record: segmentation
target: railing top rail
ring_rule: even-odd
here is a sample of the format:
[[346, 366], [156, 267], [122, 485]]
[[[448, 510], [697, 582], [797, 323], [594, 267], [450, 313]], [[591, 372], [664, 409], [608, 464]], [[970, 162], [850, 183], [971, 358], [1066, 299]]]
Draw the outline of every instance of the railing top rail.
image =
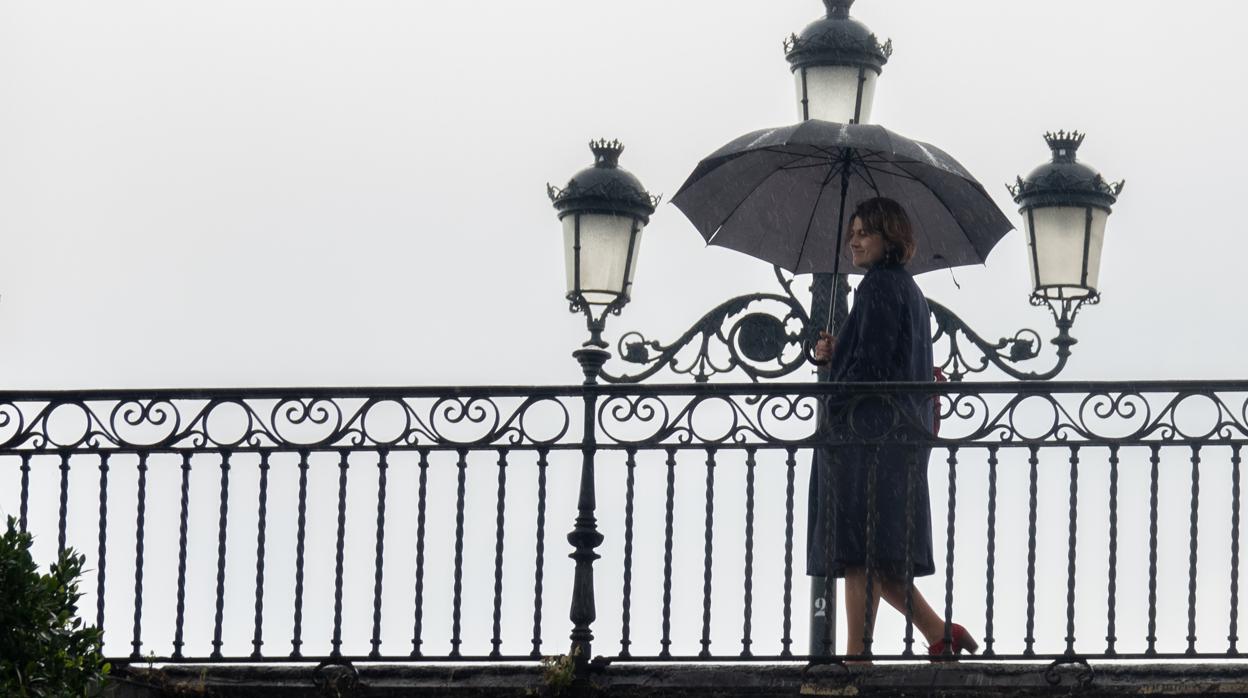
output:
[[579, 397], [587, 394], [608, 395], [632, 395], [639, 394], [699, 396], [721, 394], [787, 395], [860, 394], [868, 393], [981, 394], [1015, 393], [1020, 394], [1107, 393], [1161, 393], [1248, 392], [1248, 380], [1149, 380], [1119, 381], [1052, 381], [1048, 382], [1010, 381], [944, 383], [920, 382], [825, 383], [809, 382], [650, 384], [631, 385], [495, 386], [264, 387], [246, 388], [150, 388], [63, 390], [0, 390], [0, 402], [135, 400], [216, 400], [309, 398], [378, 399], [469, 397]]

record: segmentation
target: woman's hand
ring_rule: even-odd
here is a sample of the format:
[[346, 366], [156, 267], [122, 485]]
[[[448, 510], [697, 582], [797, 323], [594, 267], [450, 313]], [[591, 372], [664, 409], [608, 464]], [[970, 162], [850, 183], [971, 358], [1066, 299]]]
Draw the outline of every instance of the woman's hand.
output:
[[825, 331], [821, 331], [814, 349], [814, 362], [819, 365], [824, 365], [829, 362], [836, 344], [836, 338]]

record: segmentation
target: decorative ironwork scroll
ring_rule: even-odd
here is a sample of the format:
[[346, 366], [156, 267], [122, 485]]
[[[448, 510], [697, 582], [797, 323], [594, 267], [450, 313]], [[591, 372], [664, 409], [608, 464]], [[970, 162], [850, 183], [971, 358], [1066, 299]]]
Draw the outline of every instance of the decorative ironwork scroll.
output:
[[[750, 381], [782, 379], [808, 364], [813, 368], [812, 346], [818, 331], [802, 303], [798, 301], [792, 289], [795, 277], [786, 277], [777, 266], [775, 274], [784, 294], [756, 293], [734, 297], [713, 308], [676, 339], [668, 343], [652, 340], [639, 331], [630, 331], [617, 340], [617, 356], [625, 362], [643, 367], [641, 371], [616, 375], [600, 369], [598, 377], [608, 383], [640, 383], [666, 369], [678, 376], [690, 375], [695, 382], [704, 383], [714, 377], [738, 372]], [[990, 366], [1017, 380], [1038, 381], [1054, 379], [1065, 368], [1076, 340], [1069, 332], [1081, 307], [1099, 302], [1099, 295], [1085, 298], [1054, 301], [1033, 297], [1030, 304], [1050, 308], [1058, 334], [1049, 342], [1057, 347], [1055, 364], [1044, 370], [1025, 370], [1025, 365], [1041, 356], [1042, 336], [1033, 329], [1024, 329], [994, 342], [984, 338], [946, 306], [928, 298], [938, 365], [948, 379], [957, 383], [969, 375], [985, 373]], [[601, 319], [595, 329], [599, 337], [603, 328]]]
[[[798, 369], [809, 360], [802, 346], [809, 338], [809, 316], [792, 291], [793, 278], [786, 278], [777, 266], [775, 274], [784, 294], [755, 293], [732, 298], [709, 311], [677, 339], [667, 344], [650, 339], [636, 331], [625, 333], [617, 343], [618, 355], [626, 362], [645, 367], [639, 373], [615, 375], [603, 371], [598, 375], [608, 383], [639, 383], [666, 368], [678, 375], [690, 375], [699, 383], [707, 382], [711, 377], [739, 370], [752, 381], [781, 378]], [[686, 349], [693, 347], [691, 358]]]

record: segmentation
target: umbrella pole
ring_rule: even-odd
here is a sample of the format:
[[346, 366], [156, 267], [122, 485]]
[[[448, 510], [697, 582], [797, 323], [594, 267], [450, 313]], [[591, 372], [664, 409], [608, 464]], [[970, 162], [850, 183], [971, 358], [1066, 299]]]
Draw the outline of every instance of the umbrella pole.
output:
[[846, 155], [842, 169], [840, 198], [836, 239], [834, 254], [833, 288], [828, 306], [829, 310], [825, 323], [825, 330], [830, 334], [834, 334], [832, 324], [836, 312], [840, 294], [837, 289], [839, 277], [839, 270], [841, 259], [841, 249], [843, 242], [843, 234], [845, 222], [845, 208], [849, 186], [849, 177], [848, 168], [849, 156]]

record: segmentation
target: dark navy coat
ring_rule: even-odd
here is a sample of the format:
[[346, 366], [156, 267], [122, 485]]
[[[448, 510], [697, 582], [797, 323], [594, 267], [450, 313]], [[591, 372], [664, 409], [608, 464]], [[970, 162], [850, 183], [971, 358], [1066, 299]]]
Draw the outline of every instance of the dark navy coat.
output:
[[[871, 532], [873, 568], [892, 578], [906, 578], [907, 499], [915, 506], [910, 521], [910, 555], [915, 577], [934, 573], [927, 474], [928, 448], [889, 444], [869, 446], [833, 446], [817, 449], [811, 476], [808, 505], [807, 574], [842, 577], [847, 567], [861, 567], [867, 563], [867, 515], [873, 507], [876, 515]], [[933, 361], [929, 309], [923, 294], [903, 266], [881, 264], [868, 271], [855, 292], [853, 306], [839, 334], [829, 365], [829, 380], [846, 382], [933, 381]], [[916, 429], [931, 431], [933, 419], [932, 401], [926, 397], [887, 401], [883, 397], [829, 398], [824, 408], [822, 431], [836, 439], [888, 440], [888, 435]], [[875, 506], [868, 505], [868, 481], [873, 464], [875, 472]]]

